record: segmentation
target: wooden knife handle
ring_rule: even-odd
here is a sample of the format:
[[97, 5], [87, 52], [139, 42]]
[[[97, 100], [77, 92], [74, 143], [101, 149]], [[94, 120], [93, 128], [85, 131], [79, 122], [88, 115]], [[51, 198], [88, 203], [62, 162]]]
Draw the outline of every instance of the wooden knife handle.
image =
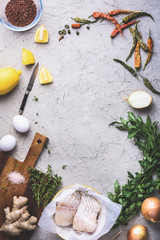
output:
[[38, 158], [42, 151], [48, 140], [48, 138], [44, 136], [39, 133], [36, 133], [29, 150], [24, 161], [25, 163], [26, 168], [30, 167], [34, 167], [35, 164]]

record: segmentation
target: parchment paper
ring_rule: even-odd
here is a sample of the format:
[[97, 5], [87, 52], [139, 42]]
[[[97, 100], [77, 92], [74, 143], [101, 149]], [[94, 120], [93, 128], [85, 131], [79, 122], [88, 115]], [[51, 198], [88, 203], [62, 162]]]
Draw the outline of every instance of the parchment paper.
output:
[[[66, 240], [96, 240], [98, 239], [105, 234], [111, 229], [119, 215], [121, 211], [122, 206], [119, 204], [113, 203], [110, 199], [99, 194], [95, 191], [89, 187], [78, 184], [69, 187], [65, 189], [58, 193], [51, 203], [47, 205], [43, 212], [38, 224], [40, 227], [50, 232], [55, 233], [56, 233], [61, 237]], [[98, 225], [96, 230], [93, 234], [83, 233], [76, 232], [72, 227], [73, 226], [67, 227], [59, 227], [55, 224], [54, 219], [54, 215], [56, 211], [56, 203], [60, 201], [69, 195], [76, 191], [77, 190], [83, 192], [85, 192], [93, 197], [98, 200], [102, 207], [102, 209], [99, 215], [98, 220]]]

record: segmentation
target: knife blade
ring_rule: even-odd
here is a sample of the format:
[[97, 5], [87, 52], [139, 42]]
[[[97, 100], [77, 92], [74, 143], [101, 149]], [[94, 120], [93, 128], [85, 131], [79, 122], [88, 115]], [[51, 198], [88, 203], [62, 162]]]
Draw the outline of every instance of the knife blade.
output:
[[39, 63], [38, 62], [34, 69], [29, 82], [27, 88], [25, 92], [25, 94], [23, 98], [22, 103], [19, 110], [19, 114], [22, 115], [24, 110], [25, 104], [26, 104], [29, 93], [31, 91], [35, 81], [38, 71], [39, 67]]

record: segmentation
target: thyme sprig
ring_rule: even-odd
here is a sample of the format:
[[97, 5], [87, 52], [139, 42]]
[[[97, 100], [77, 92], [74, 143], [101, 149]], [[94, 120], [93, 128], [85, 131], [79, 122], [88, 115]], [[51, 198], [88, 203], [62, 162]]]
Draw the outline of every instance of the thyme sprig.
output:
[[41, 207], [45, 207], [50, 201], [55, 194], [58, 186], [61, 184], [61, 180], [62, 178], [56, 174], [55, 173], [53, 178], [52, 175], [52, 169], [50, 165], [48, 165], [47, 171], [48, 172], [44, 173], [34, 168], [30, 167], [28, 169], [29, 174], [30, 172], [30, 177], [29, 181], [31, 182], [31, 189], [33, 193], [38, 207], [43, 206]]
[[122, 209], [121, 213], [114, 226], [117, 227], [122, 224], [123, 225], [127, 223], [132, 216], [139, 212], [143, 201], [148, 197], [155, 195], [160, 189], [160, 133], [158, 130], [157, 121], [152, 124], [150, 118], [148, 115], [145, 124], [140, 116], [136, 117], [133, 113], [129, 112], [127, 121], [121, 117], [119, 122], [113, 122], [109, 125], [115, 125], [120, 130], [124, 130], [128, 132], [128, 138], [131, 139], [133, 138], [137, 147], [143, 152], [143, 160], [138, 161], [141, 167], [140, 172], [136, 172], [135, 175], [128, 171], [128, 179], [127, 183], [120, 187], [118, 180], [116, 180], [114, 187], [115, 192], [113, 195], [110, 191], [108, 194], [109, 198], [114, 202], [122, 204]]

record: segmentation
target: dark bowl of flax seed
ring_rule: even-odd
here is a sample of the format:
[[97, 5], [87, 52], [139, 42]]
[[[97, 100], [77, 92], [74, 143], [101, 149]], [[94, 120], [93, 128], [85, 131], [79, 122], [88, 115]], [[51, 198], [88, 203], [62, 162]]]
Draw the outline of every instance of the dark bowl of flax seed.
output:
[[41, 17], [43, 10], [42, 0], [2, 0], [4, 1], [0, 1], [0, 22], [6, 27], [11, 30], [16, 31], [25, 31], [30, 29], [37, 24]]

